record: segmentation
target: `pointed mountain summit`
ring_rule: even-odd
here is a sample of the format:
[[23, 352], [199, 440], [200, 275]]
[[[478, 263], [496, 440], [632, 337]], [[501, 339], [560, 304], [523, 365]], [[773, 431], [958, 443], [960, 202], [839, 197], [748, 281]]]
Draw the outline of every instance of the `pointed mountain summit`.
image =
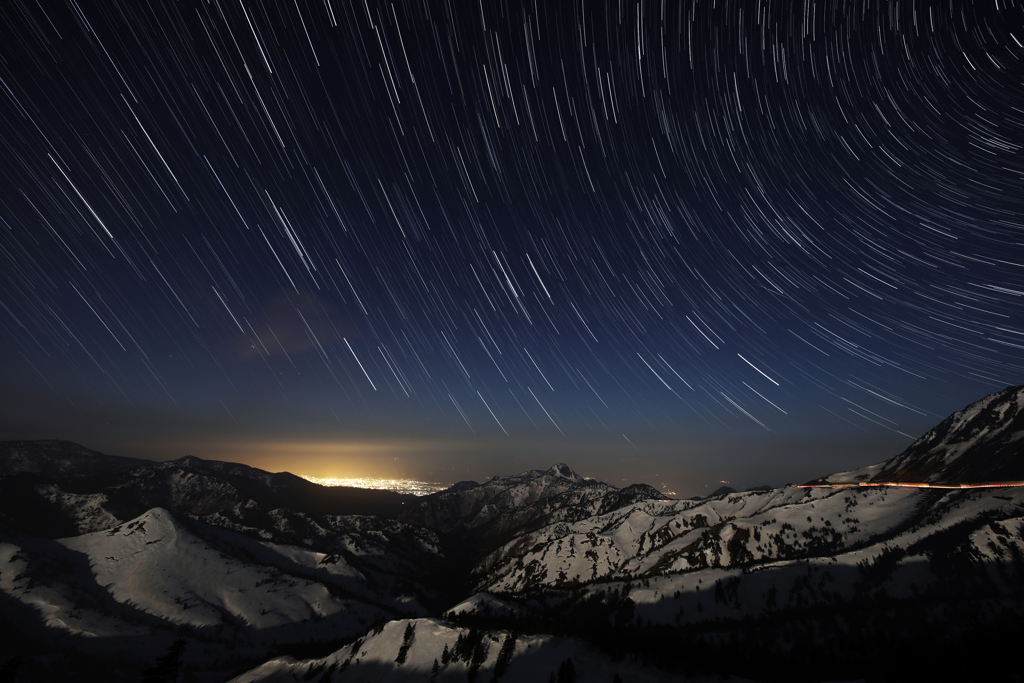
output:
[[579, 482], [584, 481], [584, 478], [575, 472], [567, 465], [563, 463], [556, 463], [544, 473], [546, 474], [561, 477], [572, 481]]
[[494, 547], [525, 529], [531, 529], [558, 521], [574, 520], [634, 503], [639, 500], [663, 498], [663, 494], [648, 485], [634, 485], [621, 490], [609, 484], [581, 476], [564, 463], [557, 463], [545, 470], [535, 469], [513, 475], [492, 477], [483, 483], [461, 482], [443, 491], [422, 498], [409, 505], [397, 516], [401, 521], [425, 527], [439, 533], [453, 536], [485, 548]]
[[737, 490], [729, 486], [724, 485], [719, 487], [711, 493], [702, 497], [708, 499], [730, 494], [738, 492]]
[[487, 480], [484, 485], [487, 485], [500, 482], [503, 487], [513, 482], [530, 482], [536, 480], [544, 485], [567, 486], [572, 486], [592, 481], [575, 472], [571, 467], [559, 461], [546, 470], [535, 469], [513, 475], [502, 476], [500, 475], [494, 476]]

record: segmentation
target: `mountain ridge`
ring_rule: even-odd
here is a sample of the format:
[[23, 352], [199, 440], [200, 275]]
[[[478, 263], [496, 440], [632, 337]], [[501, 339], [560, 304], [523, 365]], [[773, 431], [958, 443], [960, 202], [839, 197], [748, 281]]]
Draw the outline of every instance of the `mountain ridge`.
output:
[[560, 520], [575, 519], [621, 507], [641, 499], [665, 497], [650, 485], [637, 484], [621, 489], [601, 481], [585, 478], [563, 463], [557, 463], [545, 470], [536, 469], [513, 475], [494, 477], [480, 484], [461, 482], [450, 488], [418, 499], [401, 511], [397, 518], [405, 522], [426, 527], [460, 542], [470, 544], [478, 557], [518, 534]]
[[[950, 652], [985, 658], [987, 671], [1005, 661], [1024, 627], [1024, 488], [945, 490], [884, 487], [720, 489], [704, 499], [672, 500], [644, 483], [621, 488], [582, 477], [564, 463], [479, 482], [462, 482], [426, 497], [329, 495], [298, 477], [188, 456], [164, 463], [122, 464], [67, 442], [43, 442], [44, 459], [55, 469], [0, 473], [0, 630], [0, 671], [11, 653], [22, 651], [36, 681], [70, 677], [45, 648], [57, 646], [70, 667], [86, 661], [119, 662], [103, 680], [132, 680], [165, 649], [180, 654], [185, 672], [209, 672], [209, 680], [408, 681], [433, 677], [431, 659], [438, 659], [438, 680], [464, 680], [471, 675], [530, 682], [571, 662], [587, 676], [618, 668], [631, 680], [672, 680], [696, 672], [788, 680], [793, 671], [839, 670], [861, 678], [882, 671], [971, 677], [947, 661]], [[921, 476], [936, 481], [1016, 472], [1021, 460], [1023, 387], [1008, 387], [953, 413], [896, 457], [860, 469], [828, 475], [822, 481], [888, 481]], [[80, 466], [61, 466], [59, 454], [85, 453]], [[899, 669], [910, 651], [917, 669]], [[64, 530], [55, 541], [35, 532]], [[18, 458], [26, 458], [26, 442], [18, 442]]]
[[949, 416], [914, 442], [908, 449], [891, 460], [872, 480], [878, 481], [925, 481], [933, 483], [956, 483], [1013, 480], [1024, 479], [1024, 404], [1024, 384], [1009, 387], [978, 400]]
[[936, 484], [957, 484], [1024, 480], [1024, 385], [1013, 385], [988, 395], [951, 414], [921, 436], [902, 452], [885, 461], [848, 471], [835, 473], [812, 480], [810, 484], [876, 482], [918, 482]]
[[56, 474], [66, 478], [87, 476], [152, 465], [153, 461], [136, 458], [109, 455], [88, 448], [72, 441], [51, 439], [47, 440], [29, 440], [0, 442], [0, 476], [18, 473], [46, 473], [52, 476]]

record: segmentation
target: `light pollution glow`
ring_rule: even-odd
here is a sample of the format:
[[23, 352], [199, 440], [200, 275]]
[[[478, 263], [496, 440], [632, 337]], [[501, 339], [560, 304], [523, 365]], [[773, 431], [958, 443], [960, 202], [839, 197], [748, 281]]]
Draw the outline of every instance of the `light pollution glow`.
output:
[[[670, 496], [704, 494], [717, 487], [718, 477], [688, 475], [686, 471], [664, 472], [663, 466], [642, 458], [630, 458], [626, 469], [606, 452], [607, 444], [589, 438], [555, 444], [513, 440], [501, 449], [484, 440], [403, 437], [377, 438], [370, 437], [356, 440], [297, 440], [274, 438], [263, 441], [220, 441], [202, 446], [192, 445], [189, 452], [200, 457], [240, 462], [272, 472], [287, 470], [320, 485], [394, 490], [417, 495], [427, 495], [464, 480], [483, 482], [495, 475], [508, 476], [534, 469], [546, 469], [556, 462], [565, 462], [581, 475], [611, 483], [619, 488], [635, 483], [648, 483]], [[501, 462], [501, 468], [493, 468], [495, 458]], [[679, 449], [678, 443], [662, 447]], [[588, 463], [586, 470], [579, 463]]]
[[368, 478], [323, 478], [303, 474], [299, 476], [313, 483], [327, 487], [352, 487], [357, 488], [394, 491], [399, 493], [423, 496], [446, 489], [448, 485], [437, 483], [424, 482], [408, 479]]
[[[402, 440], [308, 441], [281, 439], [269, 439], [265, 441], [236, 442], [227, 440], [200, 445], [192, 444], [190, 450], [200, 457], [240, 462], [271, 472], [286, 470], [292, 472], [304, 472], [303, 477], [321, 483], [320, 479], [338, 481], [407, 480], [412, 473], [405, 470], [415, 462], [414, 455], [433, 450], [430, 443], [417, 444]], [[363, 488], [380, 488], [358, 484], [329, 484], [359, 486]]]
[[[350, 439], [262, 432], [254, 428], [241, 438], [236, 434], [212, 435], [200, 432], [168, 435], [153, 443], [98, 443], [99, 449], [118, 454], [131, 454], [161, 461], [192, 455], [209, 460], [243, 463], [270, 472], [302, 473], [307, 479], [417, 481], [447, 485], [466, 480], [482, 482], [496, 475], [507, 476], [535, 469], [546, 469], [557, 462], [566, 463], [580, 475], [608, 482], [620, 488], [635, 483], [647, 483], [672, 497], [705, 495], [721, 485], [722, 473], [714, 464], [731, 450], [741, 450], [746, 443], [713, 444], [698, 440], [644, 439], [644, 453], [635, 452], [624, 460], [616, 450], [617, 444], [608, 439], [586, 438], [550, 440], [515, 438], [496, 443], [483, 438], [447, 438], [436, 435], [387, 435], [363, 434]], [[778, 453], [770, 447], [760, 449], [736, 487], [807, 480], [825, 473], [811, 462], [781, 472], [775, 464]], [[846, 443], [849, 452], [841, 462], [848, 470], [875, 454], [866, 456], [858, 443]]]

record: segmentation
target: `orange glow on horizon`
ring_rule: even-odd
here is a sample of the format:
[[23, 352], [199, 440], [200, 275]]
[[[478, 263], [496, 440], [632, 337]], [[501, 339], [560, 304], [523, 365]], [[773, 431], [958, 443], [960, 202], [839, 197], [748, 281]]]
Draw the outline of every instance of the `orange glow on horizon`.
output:
[[415, 455], [444, 449], [444, 443], [417, 443], [401, 440], [366, 440], [356, 441], [266, 441], [210, 443], [198, 448], [192, 444], [193, 454], [205, 458], [242, 463], [271, 472], [288, 472], [321, 479], [342, 479], [407, 478], [406, 470], [417, 464]]
[[328, 487], [349, 487], [392, 491], [420, 496], [427, 495], [446, 489], [449, 485], [432, 482], [426, 482], [410, 479], [388, 478], [323, 478], [302, 474], [301, 477], [313, 483]]

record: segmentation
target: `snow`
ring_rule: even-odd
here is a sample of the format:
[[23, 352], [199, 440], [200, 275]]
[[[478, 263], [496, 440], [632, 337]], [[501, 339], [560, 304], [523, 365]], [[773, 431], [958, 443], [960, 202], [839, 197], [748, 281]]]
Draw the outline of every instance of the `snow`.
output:
[[953, 414], [913, 443], [908, 449], [888, 462], [886, 469], [895, 472], [915, 462], [928, 465], [929, 474], [925, 480], [933, 483], [943, 481], [946, 469], [972, 451], [979, 448], [1005, 446], [1021, 438], [1021, 430], [1013, 428], [1019, 427], [1022, 408], [1024, 404], [1024, 387], [1018, 387], [991, 394]]
[[[334, 597], [324, 585], [311, 582], [298, 582], [269, 568], [250, 564], [222, 554], [186, 529], [164, 509], [156, 508], [128, 523], [111, 530], [61, 540], [62, 545], [88, 556], [97, 584], [104, 585], [117, 602], [133, 604], [144, 611], [175, 622], [199, 627], [218, 625], [237, 618], [259, 630], [337, 613], [345, 607], [343, 601]], [[288, 590], [272, 590], [287, 585]]]
[[493, 615], [500, 616], [516, 614], [520, 611], [519, 607], [512, 603], [500, 599], [488, 593], [481, 592], [473, 595], [450, 609], [449, 611], [455, 613], [464, 612], [468, 613], [485, 612]]
[[882, 471], [888, 463], [888, 461], [882, 462], [852, 470], [834, 473], [824, 478], [827, 483], [853, 483], [865, 481], [869, 481]]
[[108, 529], [122, 522], [107, 509], [108, 499], [107, 494], [76, 494], [67, 492], [55, 485], [39, 485], [36, 490], [44, 498], [56, 506], [73, 519], [79, 533], [88, 533]]
[[[786, 488], [729, 493], [703, 500], [649, 500], [582, 477], [560, 464], [432, 496], [420, 519], [438, 530], [451, 523], [493, 550], [473, 568], [477, 591], [446, 610], [444, 614], [519, 615], [540, 604], [529, 590], [548, 589], [546, 596], [574, 600], [609, 592], [632, 599], [636, 617], [659, 625], [709, 624], [819, 605], [840, 606], [862, 600], [915, 598], [949, 589], [948, 572], [975, 571], [1009, 596], [1019, 589], [1008, 566], [1024, 555], [1024, 489], [945, 490], [897, 488]], [[277, 642], [361, 638], [323, 658], [303, 661], [275, 657], [235, 681], [401, 681], [430, 679], [434, 660], [469, 631], [439, 618], [381, 620], [423, 614], [438, 594], [428, 585], [433, 572], [447, 567], [437, 532], [408, 523], [368, 516], [315, 516], [288, 509], [261, 510], [253, 501], [233, 503], [204, 518], [155, 508], [126, 523], [109, 511], [106, 494], [72, 494], [52, 484], [36, 489], [85, 534], [56, 541], [30, 538], [0, 527], [0, 593], [9, 603], [38, 614], [45, 626], [95, 642], [161, 642], [187, 624], [197, 643], [209, 636], [224, 643], [240, 640], [248, 658]], [[1014, 389], [981, 400], [948, 418], [896, 459], [826, 476], [828, 482], [860, 482], [914, 463], [949, 463], [991, 443], [1001, 447], [1024, 438], [1018, 417], [1024, 391]], [[542, 681], [568, 657], [575, 664], [579, 680], [610, 680], [616, 670], [628, 681], [668, 681], [675, 677], [628, 661], [614, 662], [582, 641], [532, 634], [521, 637], [503, 681]], [[236, 496], [235, 489], [180, 467], [197, 463], [167, 463], [168, 500], [194, 512]], [[491, 680], [506, 632], [497, 630], [484, 634], [487, 650], [478, 680]], [[469, 664], [461, 661], [445, 665], [437, 681], [466, 681]], [[126, 484], [118, 495], [153, 492], [141, 477]], [[726, 638], [728, 629], [711, 629], [709, 639]], [[209, 471], [236, 466], [215, 462]], [[379, 630], [365, 632], [370, 623], [383, 623]], [[415, 635], [402, 647], [409, 626]]]
[[[442, 668], [437, 678], [431, 678], [431, 671], [435, 658], [439, 663], [445, 644], [451, 650], [459, 636], [467, 634], [468, 630], [453, 626], [442, 620], [431, 618], [388, 622], [379, 634], [372, 634], [321, 659], [298, 661], [291, 658], [274, 659], [233, 679], [229, 683], [291, 683], [297, 680], [323, 680], [315, 677], [333, 669], [330, 680], [334, 683], [373, 681], [377, 683], [402, 683], [433, 680], [443, 683], [462, 683], [467, 680], [468, 666], [464, 661], [453, 662]], [[610, 681], [616, 672], [632, 683], [666, 683], [670, 681], [691, 680], [627, 660], [616, 662], [579, 639], [535, 635], [518, 637], [511, 662], [500, 680], [504, 683], [543, 683], [567, 658], [573, 662], [577, 681]], [[478, 682], [492, 680], [495, 663], [508, 631], [485, 632], [483, 640], [488, 653], [477, 677]], [[405, 663], [399, 665], [396, 661], [406, 629], [411, 624], [415, 629]], [[741, 679], [731, 678], [738, 683], [744, 683]]]
[[[740, 574], [740, 566], [756, 573], [798, 564], [843, 565], [853, 567], [880, 554], [887, 547], [907, 547], [928, 536], [990, 511], [1005, 508], [1005, 501], [992, 491], [974, 493], [952, 492], [936, 502], [934, 493], [913, 489], [786, 489], [733, 494], [708, 501], [682, 501], [654, 506], [648, 501], [571, 524], [558, 524], [536, 530], [495, 551], [481, 562], [479, 569], [489, 572], [477, 590], [514, 594], [535, 586], [558, 587], [600, 579], [614, 583], [645, 579], [652, 587], [630, 594], [637, 603], [656, 602], [677, 591], [691, 591], [721, 578]], [[1013, 500], [1024, 504], [1024, 490], [1011, 489]], [[920, 519], [929, 505], [934, 506], [930, 519]]]

